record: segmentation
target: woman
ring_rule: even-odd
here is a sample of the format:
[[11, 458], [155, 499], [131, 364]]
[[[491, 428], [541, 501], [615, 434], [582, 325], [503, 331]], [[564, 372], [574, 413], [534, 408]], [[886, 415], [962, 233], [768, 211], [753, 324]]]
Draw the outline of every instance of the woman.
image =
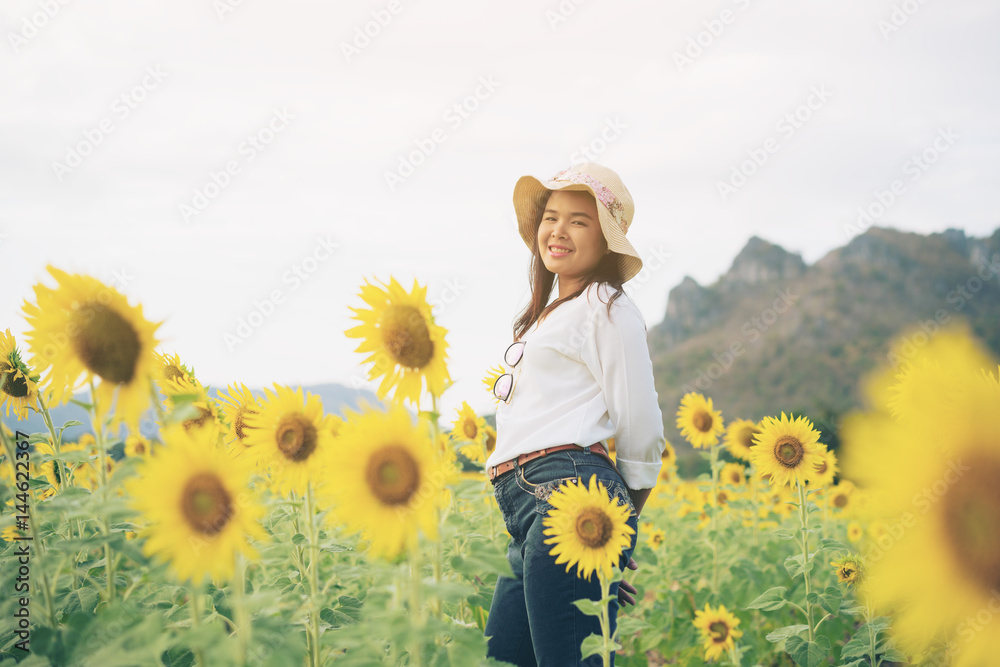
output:
[[[615, 172], [590, 161], [563, 171], [546, 181], [527, 175], [518, 180], [513, 193], [520, 234], [531, 251], [532, 300], [514, 326], [514, 341], [504, 354], [510, 372], [498, 379], [493, 389], [498, 398], [496, 447], [485, 464], [511, 540], [506, 554], [515, 577], [499, 577], [486, 626], [489, 656], [519, 665], [601, 665], [600, 655], [581, 662], [581, 641], [591, 633], [601, 634], [598, 618], [582, 614], [572, 602], [582, 598], [599, 599], [600, 589], [596, 575], [588, 582], [555, 562], [543, 531], [548, 496], [566, 480], [589, 480], [594, 473], [618, 503], [630, 506], [629, 524], [636, 532], [620, 560], [619, 569], [638, 567], [630, 557], [636, 545], [638, 516], [659, 475], [665, 441], [642, 314], [620, 286], [639, 271], [643, 263], [625, 236], [633, 216], [632, 198]], [[619, 603], [634, 604], [635, 587], [614, 581], [609, 616], [614, 630]], [[609, 458], [605, 441], [614, 435], [618, 466]], [[547, 305], [557, 275], [558, 299]]]

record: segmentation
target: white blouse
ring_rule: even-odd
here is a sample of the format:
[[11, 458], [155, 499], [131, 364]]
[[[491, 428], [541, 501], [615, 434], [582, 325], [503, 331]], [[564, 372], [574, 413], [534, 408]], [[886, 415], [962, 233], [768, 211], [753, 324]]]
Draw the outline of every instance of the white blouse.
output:
[[625, 292], [611, 306], [611, 322], [608, 318], [607, 303], [614, 290], [603, 283], [592, 283], [584, 293], [559, 305], [525, 333], [522, 359], [513, 369], [514, 382], [508, 403], [499, 403], [496, 416], [497, 434], [495, 450], [485, 463], [488, 467], [546, 447], [571, 443], [586, 446], [615, 437], [617, 466], [630, 489], [646, 489], [655, 486], [661, 467], [661, 456], [665, 448], [663, 419], [657, 396], [642, 314]]

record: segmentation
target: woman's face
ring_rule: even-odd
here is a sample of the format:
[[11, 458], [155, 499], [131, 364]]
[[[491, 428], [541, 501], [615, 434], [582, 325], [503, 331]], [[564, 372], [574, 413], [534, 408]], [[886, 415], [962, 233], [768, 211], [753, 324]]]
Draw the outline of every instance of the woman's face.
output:
[[558, 190], [551, 193], [545, 205], [537, 235], [538, 250], [544, 264], [549, 271], [560, 275], [561, 282], [581, 276], [589, 271], [601, 260], [608, 247], [601, 228], [595, 199], [588, 192]]

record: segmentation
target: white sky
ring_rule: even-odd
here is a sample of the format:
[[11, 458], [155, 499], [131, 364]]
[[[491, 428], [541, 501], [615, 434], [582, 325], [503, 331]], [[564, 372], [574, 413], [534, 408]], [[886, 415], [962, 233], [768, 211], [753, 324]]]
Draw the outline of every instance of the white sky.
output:
[[[358, 2], [227, 0], [236, 8], [220, 14], [211, 0], [96, 1], [4, 0], [0, 12], [0, 323], [20, 337], [25, 327], [20, 308], [49, 264], [114, 282], [161, 325], [162, 349], [178, 352], [206, 384], [309, 384], [366, 378], [356, 340], [344, 337], [363, 279], [428, 284], [430, 297], [451, 300], [436, 315], [448, 330], [450, 370], [457, 383], [443, 398], [445, 417], [465, 399], [479, 412], [493, 409], [481, 379], [511, 341], [511, 324], [527, 299], [527, 249], [516, 232], [510, 194], [520, 175], [550, 176], [573, 161], [581, 144], [595, 143], [594, 159], [618, 171], [634, 197], [637, 211], [628, 237], [650, 267], [654, 251], [669, 256], [665, 265], [625, 285], [652, 326], [662, 319], [669, 291], [685, 274], [710, 285], [753, 233], [801, 254], [809, 264], [849, 239], [843, 228], [897, 178], [906, 188], [876, 224], [926, 233], [955, 226], [982, 237], [999, 226], [997, 187], [1000, 152], [1000, 4], [987, 0], [918, 3], [914, 0], [655, 2], [589, 0], [484, 2], [382, 0]], [[446, 139], [393, 191], [383, 175], [439, 127]], [[223, 338], [277, 289], [284, 299], [247, 341], [230, 351]], [[716, 185], [764, 145], [777, 148], [743, 186], [723, 202]], [[240, 171], [187, 223], [180, 210], [231, 160]], [[349, 63], [342, 50], [374, 14], [392, 18]], [[340, 245], [298, 285], [287, 272], [312, 255], [320, 238]], [[464, 118], [446, 112], [475, 92], [483, 79], [496, 83]], [[276, 109], [290, 116], [260, 149], [243, 142], [272, 123]], [[702, 53], [682, 67], [675, 60], [701, 32]], [[909, 160], [927, 149], [935, 162], [919, 172]], [[805, 119], [792, 133], [781, 119], [798, 109]], [[935, 141], [941, 128], [957, 135], [950, 144]], [[90, 154], [67, 164], [67, 154], [77, 148]], [[560, 6], [568, 17], [550, 25]], [[894, 15], [899, 29], [885, 32]]]

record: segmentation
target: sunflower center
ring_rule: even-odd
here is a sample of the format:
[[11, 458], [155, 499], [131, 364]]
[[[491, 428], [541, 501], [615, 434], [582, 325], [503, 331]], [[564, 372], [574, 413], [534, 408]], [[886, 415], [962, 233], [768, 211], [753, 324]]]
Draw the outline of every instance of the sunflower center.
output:
[[164, 374], [164, 378], [168, 381], [179, 379], [183, 379], [185, 375], [183, 371], [176, 365], [172, 363], [168, 363], [165, 367], [163, 372]]
[[1000, 459], [980, 454], [967, 464], [967, 469], [960, 473], [961, 479], [949, 487], [943, 499], [943, 508], [945, 528], [954, 556], [967, 573], [983, 590], [1000, 588], [1000, 533], [996, 529], [1000, 522], [1000, 485], [996, 484], [1000, 476]]
[[803, 458], [804, 454], [804, 448], [798, 438], [788, 435], [778, 438], [774, 446], [774, 454], [777, 461], [787, 468], [796, 468]]
[[746, 428], [741, 431], [739, 435], [739, 440], [745, 447], [749, 449], [755, 446], [756, 444], [752, 437], [761, 431], [755, 428]]
[[613, 525], [609, 515], [597, 508], [590, 507], [582, 510], [579, 514], [576, 521], [576, 532], [579, 539], [586, 547], [595, 549], [603, 547], [612, 538]]
[[487, 453], [492, 453], [495, 448], [496, 443], [496, 439], [494, 435], [489, 431], [487, 431], [486, 442], [486, 449]]
[[203, 426], [206, 422], [212, 419], [212, 414], [210, 410], [200, 406], [195, 406], [198, 412], [198, 416], [184, 421], [183, 426], [186, 431], [196, 427], [199, 428]]
[[729, 632], [728, 625], [722, 621], [715, 621], [709, 625], [709, 632], [711, 635], [714, 642], [724, 642], [728, 638]]
[[238, 440], [242, 443], [248, 433], [245, 432], [253, 427], [248, 426], [245, 421], [245, 415], [250, 414], [258, 414], [257, 411], [251, 410], [244, 406], [240, 406], [234, 419], [234, 430]]
[[418, 462], [406, 448], [398, 445], [387, 445], [377, 450], [370, 456], [365, 474], [368, 485], [373, 495], [384, 504], [395, 505], [407, 503], [417, 490], [420, 480], [420, 474]]
[[141, 346], [139, 336], [130, 323], [115, 310], [98, 303], [88, 302], [77, 308], [73, 315], [70, 328], [74, 331], [71, 335], [72, 346], [77, 355], [89, 370], [104, 380], [115, 383], [130, 383], [134, 377], [140, 356]]
[[696, 429], [701, 432], [705, 433], [711, 430], [713, 422], [712, 416], [708, 413], [704, 411], [698, 411], [693, 415], [692, 422]]
[[318, 443], [317, 431], [312, 422], [302, 414], [294, 413], [283, 416], [276, 430], [276, 442], [279, 449], [288, 459], [298, 462], [306, 460], [315, 450]]
[[380, 325], [383, 345], [396, 362], [407, 368], [424, 368], [431, 360], [434, 349], [427, 323], [422, 314], [415, 307], [404, 305], [394, 305], [386, 308]]
[[22, 374], [18, 374], [13, 367], [7, 368], [0, 367], [0, 373], [6, 373], [2, 389], [2, 392], [13, 398], [25, 398], [28, 394], [28, 385], [26, 379]]
[[833, 505], [839, 509], [844, 508], [848, 502], [848, 498], [846, 494], [840, 493], [833, 496]]
[[826, 460], [824, 459], [821, 464], [817, 465], [816, 468], [818, 474], [821, 475], [827, 471], [828, 467]]
[[463, 427], [464, 432], [465, 436], [469, 439], [475, 439], [477, 435], [478, 430], [475, 423], [470, 420], [466, 420]]
[[214, 535], [222, 531], [232, 516], [233, 512], [232, 498], [217, 476], [211, 473], [199, 473], [189, 478], [182, 491], [181, 504], [182, 514], [193, 529], [205, 535]]

